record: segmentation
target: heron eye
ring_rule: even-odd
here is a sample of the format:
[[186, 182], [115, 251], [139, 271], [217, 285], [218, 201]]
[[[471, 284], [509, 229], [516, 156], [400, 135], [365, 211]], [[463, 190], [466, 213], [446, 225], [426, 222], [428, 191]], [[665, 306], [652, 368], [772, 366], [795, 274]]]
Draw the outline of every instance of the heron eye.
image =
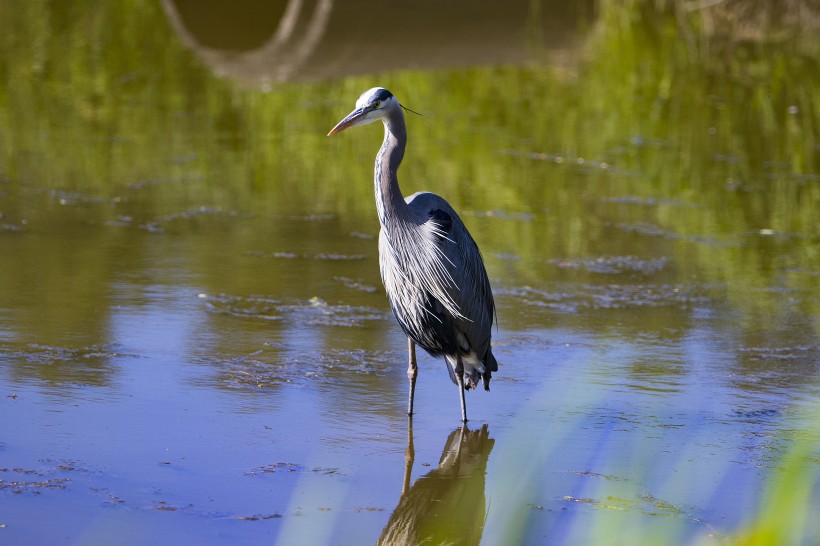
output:
[[381, 101], [380, 100], [376, 100], [373, 104], [374, 108], [379, 109], [381, 105]]

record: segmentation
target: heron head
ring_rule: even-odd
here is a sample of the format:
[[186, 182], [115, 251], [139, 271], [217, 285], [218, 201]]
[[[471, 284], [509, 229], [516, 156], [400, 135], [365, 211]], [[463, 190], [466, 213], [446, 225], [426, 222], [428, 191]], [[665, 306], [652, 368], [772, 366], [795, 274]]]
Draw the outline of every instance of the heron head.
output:
[[396, 98], [386, 89], [380, 87], [376, 87], [364, 92], [359, 98], [356, 103], [356, 108], [329, 131], [328, 136], [335, 134], [351, 127], [368, 124], [378, 120], [385, 119], [394, 108], [398, 108], [399, 104]]

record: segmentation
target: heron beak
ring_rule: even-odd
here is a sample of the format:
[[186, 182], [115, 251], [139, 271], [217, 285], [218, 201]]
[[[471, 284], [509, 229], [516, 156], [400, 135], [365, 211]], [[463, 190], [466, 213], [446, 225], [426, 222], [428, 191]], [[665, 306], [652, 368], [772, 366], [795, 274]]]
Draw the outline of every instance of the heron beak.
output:
[[340, 132], [350, 127], [357, 125], [362, 121], [363, 121], [370, 110], [367, 108], [357, 108], [333, 127], [326, 136], [330, 136]]

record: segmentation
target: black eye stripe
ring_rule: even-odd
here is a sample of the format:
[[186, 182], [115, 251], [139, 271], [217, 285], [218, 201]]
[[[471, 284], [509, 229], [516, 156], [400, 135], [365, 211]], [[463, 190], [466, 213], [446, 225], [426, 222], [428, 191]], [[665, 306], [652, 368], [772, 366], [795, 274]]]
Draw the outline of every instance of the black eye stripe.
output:
[[375, 93], [372, 97], [373, 101], [378, 101], [383, 102], [394, 96], [387, 90], [385, 89], [381, 89]]

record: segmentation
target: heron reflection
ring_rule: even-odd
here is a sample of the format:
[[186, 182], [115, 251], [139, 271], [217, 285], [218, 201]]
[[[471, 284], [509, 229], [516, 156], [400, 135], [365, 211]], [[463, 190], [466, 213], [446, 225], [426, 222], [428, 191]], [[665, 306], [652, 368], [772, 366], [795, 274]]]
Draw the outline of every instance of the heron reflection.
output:
[[406, 452], [404, 481], [401, 498], [376, 544], [383, 545], [448, 544], [468, 545], [479, 544], [483, 533], [486, 512], [485, 495], [485, 477], [488, 458], [495, 441], [489, 437], [488, 426], [484, 424], [479, 430], [469, 430], [466, 425], [451, 432], [446, 442], [438, 467], [418, 479], [410, 486], [410, 480], [414, 459], [412, 421], [408, 427], [408, 444]]

